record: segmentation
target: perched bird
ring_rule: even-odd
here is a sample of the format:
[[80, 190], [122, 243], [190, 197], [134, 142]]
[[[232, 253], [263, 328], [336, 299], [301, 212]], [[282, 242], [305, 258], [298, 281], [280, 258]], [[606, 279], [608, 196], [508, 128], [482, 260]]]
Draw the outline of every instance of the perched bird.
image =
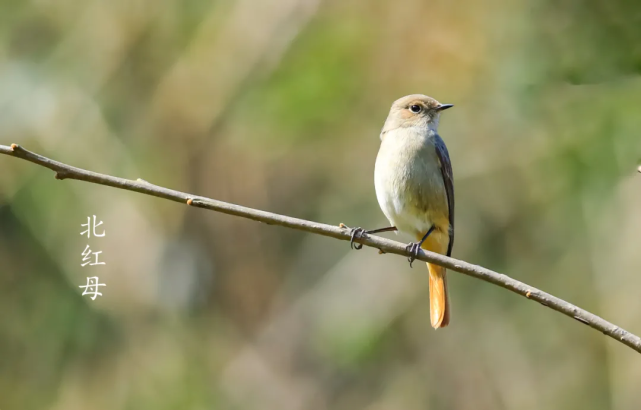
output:
[[[454, 195], [452, 167], [446, 145], [437, 132], [441, 112], [453, 106], [452, 104], [442, 104], [430, 97], [423, 95], [409, 95], [394, 101], [381, 133], [381, 143], [375, 166], [375, 186], [377, 198], [382, 211], [393, 226], [388, 228], [366, 231], [359, 228], [352, 230], [352, 239], [363, 234], [394, 230], [406, 233], [416, 238], [418, 242], [408, 244], [408, 249], [413, 255], [410, 259], [410, 266], [420, 248], [441, 254], [451, 255], [454, 239]], [[429, 274], [430, 310], [431, 324], [435, 329], [449, 325], [450, 315], [446, 276], [446, 269], [437, 265], [427, 263]]]

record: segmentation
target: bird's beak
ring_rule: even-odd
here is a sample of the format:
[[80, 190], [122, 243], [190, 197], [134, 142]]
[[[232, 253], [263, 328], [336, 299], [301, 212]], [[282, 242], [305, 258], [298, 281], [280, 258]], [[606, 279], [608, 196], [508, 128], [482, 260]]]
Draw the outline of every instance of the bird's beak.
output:
[[453, 104], [440, 104], [437, 108], [438, 111], [442, 111], [450, 108], [454, 106]]

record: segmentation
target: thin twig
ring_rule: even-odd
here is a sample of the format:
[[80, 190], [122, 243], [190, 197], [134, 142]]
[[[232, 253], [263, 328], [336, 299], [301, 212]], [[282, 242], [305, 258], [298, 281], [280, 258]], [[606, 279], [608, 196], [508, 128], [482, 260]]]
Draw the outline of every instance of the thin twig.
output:
[[[253, 209], [165, 188], [140, 180], [135, 181], [92, 172], [61, 163], [29, 151], [16, 144], [9, 146], [0, 145], [0, 153], [29, 161], [53, 170], [57, 179], [72, 179], [94, 183], [137, 192], [223, 213], [238, 216], [272, 225], [276, 225], [348, 241], [350, 240], [350, 229], [342, 225], [334, 226]], [[485, 268], [428, 251], [420, 250], [416, 259], [436, 264], [504, 288], [541, 304], [589, 326], [641, 353], [641, 338], [587, 311], [554, 296], [504, 275]], [[375, 248], [384, 253], [410, 256], [405, 244], [380, 237], [364, 235], [360, 238], [355, 238], [355, 242]]]

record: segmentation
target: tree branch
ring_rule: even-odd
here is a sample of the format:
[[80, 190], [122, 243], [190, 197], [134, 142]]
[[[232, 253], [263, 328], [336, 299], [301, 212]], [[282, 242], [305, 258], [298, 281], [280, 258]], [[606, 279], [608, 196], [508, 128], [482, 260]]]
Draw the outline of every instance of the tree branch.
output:
[[[348, 241], [350, 240], [350, 230], [343, 225], [333, 226], [249, 208], [169, 189], [151, 184], [140, 179], [135, 181], [92, 172], [61, 163], [29, 151], [16, 144], [9, 146], [0, 145], [0, 153], [29, 161], [55, 171], [57, 179], [72, 179], [124, 189], [183, 203], [196, 207], [250, 219], [272, 225], [276, 225]], [[593, 328], [641, 353], [641, 338], [591, 313], [561, 299], [507, 276], [479, 266], [431, 252], [420, 250], [417, 259], [423, 261], [433, 263], [504, 288], [579, 321]], [[356, 238], [355, 242], [378, 249], [386, 253], [410, 256], [405, 244], [380, 237], [365, 235], [361, 238]]]

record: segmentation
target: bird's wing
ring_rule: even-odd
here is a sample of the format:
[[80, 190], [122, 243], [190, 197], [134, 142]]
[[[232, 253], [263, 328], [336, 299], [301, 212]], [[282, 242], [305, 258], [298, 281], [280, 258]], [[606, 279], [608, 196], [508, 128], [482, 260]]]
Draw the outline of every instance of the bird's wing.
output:
[[451, 256], [451, 254], [454, 242], [454, 194], [453, 173], [449, 154], [445, 143], [439, 135], [436, 135], [435, 140], [436, 153], [440, 162], [440, 167], [447, 196], [449, 215], [450, 230], [449, 235], [449, 242], [447, 256]]

